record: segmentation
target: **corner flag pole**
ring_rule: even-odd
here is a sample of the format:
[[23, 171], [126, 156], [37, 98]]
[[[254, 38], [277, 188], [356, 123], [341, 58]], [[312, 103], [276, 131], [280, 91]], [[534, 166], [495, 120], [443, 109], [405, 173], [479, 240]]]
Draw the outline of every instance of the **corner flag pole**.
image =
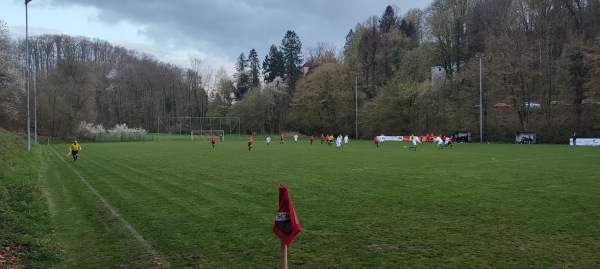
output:
[[286, 269], [288, 268], [287, 263], [287, 246], [285, 243], [281, 242], [281, 269]]
[[296, 235], [302, 230], [294, 208], [286, 187], [280, 184], [279, 187], [279, 208], [275, 218], [275, 221], [273, 225], [273, 232], [278, 236], [281, 241], [281, 269], [287, 269], [287, 248], [291, 243]]

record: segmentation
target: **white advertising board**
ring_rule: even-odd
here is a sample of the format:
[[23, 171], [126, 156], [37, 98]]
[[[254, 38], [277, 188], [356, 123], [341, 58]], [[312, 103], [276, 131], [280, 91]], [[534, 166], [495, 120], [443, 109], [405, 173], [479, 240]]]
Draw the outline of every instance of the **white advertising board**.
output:
[[379, 140], [382, 141], [386, 141], [384, 142], [391, 141], [403, 141], [403, 136], [379, 136]]
[[[576, 146], [600, 146], [600, 138], [577, 138], [576, 141]], [[570, 146], [571, 145], [573, 145], [573, 141], [571, 138], [569, 141]]]

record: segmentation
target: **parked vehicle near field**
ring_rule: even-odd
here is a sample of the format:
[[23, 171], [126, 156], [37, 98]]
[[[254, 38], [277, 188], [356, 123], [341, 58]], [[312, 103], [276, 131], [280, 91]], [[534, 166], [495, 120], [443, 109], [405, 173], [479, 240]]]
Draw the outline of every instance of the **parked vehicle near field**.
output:
[[512, 105], [504, 103], [496, 103], [494, 107], [497, 108], [511, 108], [512, 106]]
[[600, 105], [600, 101], [595, 100], [591, 98], [587, 98], [582, 100], [581, 104], [586, 105]]

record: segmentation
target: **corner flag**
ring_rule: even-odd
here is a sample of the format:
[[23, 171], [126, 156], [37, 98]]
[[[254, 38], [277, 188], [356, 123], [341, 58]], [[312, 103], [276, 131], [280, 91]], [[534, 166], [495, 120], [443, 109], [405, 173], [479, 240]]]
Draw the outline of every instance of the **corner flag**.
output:
[[277, 214], [275, 220], [273, 227], [273, 232], [280, 238], [281, 242], [288, 246], [290, 245], [294, 238], [302, 229], [301, 227], [291, 200], [289, 196], [288, 192], [285, 186], [280, 184], [279, 187], [279, 209]]

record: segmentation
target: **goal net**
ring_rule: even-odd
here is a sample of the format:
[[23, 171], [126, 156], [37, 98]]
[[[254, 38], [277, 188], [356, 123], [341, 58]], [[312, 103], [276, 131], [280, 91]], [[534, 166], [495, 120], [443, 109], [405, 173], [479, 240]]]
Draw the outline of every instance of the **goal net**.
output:
[[213, 136], [214, 135], [216, 139], [220, 141], [224, 141], [224, 137], [225, 131], [223, 130], [192, 130], [191, 133], [191, 138], [192, 142], [196, 140], [206, 140]]
[[240, 117], [157, 117], [157, 133], [164, 133], [169, 135], [165, 139], [189, 140], [191, 134], [191, 139], [203, 139], [206, 137], [210, 138], [213, 134], [218, 139], [220, 138], [220, 134], [223, 138], [240, 138]]

